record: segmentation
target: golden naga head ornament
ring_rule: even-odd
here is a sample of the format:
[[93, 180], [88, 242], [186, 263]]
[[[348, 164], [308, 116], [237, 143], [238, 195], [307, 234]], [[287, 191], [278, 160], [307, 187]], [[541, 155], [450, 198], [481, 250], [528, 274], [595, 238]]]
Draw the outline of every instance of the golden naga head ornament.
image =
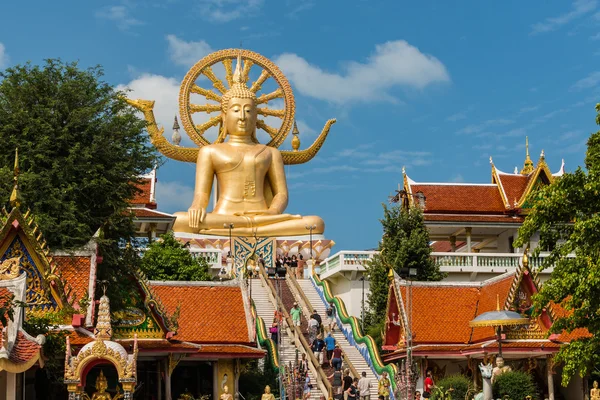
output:
[[[185, 76], [180, 87], [179, 100], [179, 113], [184, 130], [197, 147], [181, 147], [171, 143], [163, 136], [164, 128], [159, 128], [155, 120], [153, 111], [154, 101], [126, 99], [128, 103], [142, 111], [148, 123], [147, 129], [152, 143], [162, 154], [171, 159], [188, 162], [196, 162], [199, 148], [210, 144], [224, 142], [225, 136], [221, 114], [226, 112], [231, 98], [253, 99], [256, 106], [257, 115], [256, 128], [267, 134], [269, 138], [265, 145], [276, 148], [280, 147], [290, 133], [294, 133], [294, 137], [292, 150], [281, 152], [284, 164], [289, 165], [306, 163], [316, 155], [324, 143], [331, 127], [336, 121], [332, 119], [328, 120], [319, 136], [309, 148], [301, 150], [297, 131], [292, 132], [295, 122], [295, 101], [292, 89], [287, 79], [274, 63], [260, 54], [245, 49], [227, 49], [211, 53], [196, 63]], [[204, 135], [211, 130], [217, 130], [216, 138], [212, 142]], [[283, 101], [283, 108], [269, 108], [267, 104], [275, 100], [278, 106]], [[214, 67], [218, 67], [225, 72], [223, 79], [218, 77], [219, 71], [215, 73]], [[263, 92], [263, 88], [271, 87], [273, 81], [276, 89]], [[208, 114], [209, 120], [197, 118], [203, 114]], [[232, 67], [234, 60], [238, 60], [234, 71]], [[253, 76], [258, 76], [254, 81], [250, 79], [251, 71]], [[279, 127], [275, 126], [278, 120], [281, 120]], [[204, 87], [208, 81], [213, 85]]]

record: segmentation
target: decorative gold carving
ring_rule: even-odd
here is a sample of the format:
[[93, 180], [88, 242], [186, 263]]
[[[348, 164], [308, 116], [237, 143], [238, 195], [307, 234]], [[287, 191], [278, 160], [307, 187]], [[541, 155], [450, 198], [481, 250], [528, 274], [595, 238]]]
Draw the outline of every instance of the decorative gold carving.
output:
[[16, 278], [19, 274], [20, 268], [20, 263], [21, 257], [19, 256], [6, 259], [0, 263], [0, 280], [7, 280]]
[[169, 353], [168, 358], [168, 376], [172, 375], [173, 372], [176, 367], [182, 359], [186, 357], [186, 355], [182, 354], [178, 356], [174, 356], [173, 353]]
[[[240, 79], [246, 82], [252, 64], [262, 68], [261, 74], [248, 90], [254, 93], [259, 92], [267, 79], [273, 78], [279, 87], [272, 92], [260, 95], [257, 99], [257, 106], [278, 98], [284, 99], [284, 110], [273, 110], [266, 108], [257, 108], [260, 115], [273, 115], [282, 119], [282, 123], [279, 129], [271, 127], [264, 121], [257, 121], [257, 127], [268, 133], [271, 139], [266, 145], [277, 148], [283, 143], [292, 126], [295, 112], [295, 102], [292, 90], [287, 80], [274, 63], [259, 54], [246, 50], [227, 49], [210, 54], [193, 66], [184, 79], [180, 92], [180, 112], [183, 126], [190, 137], [198, 146], [203, 146], [211, 143], [202, 136], [209, 128], [217, 126], [221, 121], [221, 116], [216, 116], [202, 124], [194, 125], [191, 117], [194, 112], [217, 112], [217, 105], [196, 105], [190, 103], [190, 94], [197, 94], [209, 100], [221, 103], [222, 95], [201, 87], [195, 82], [201, 74], [206, 75], [221, 94], [227, 93], [226, 87], [212, 71], [211, 66], [219, 63], [223, 63], [226, 73], [225, 82], [230, 87], [236, 86], [232, 74], [232, 60], [239, 55], [245, 63]], [[148, 131], [153, 145], [166, 157], [180, 161], [197, 162], [199, 148], [185, 148], [173, 145], [163, 137], [164, 129], [157, 126], [153, 111], [154, 102], [145, 100], [131, 100], [127, 99], [128, 103], [142, 111], [148, 123]], [[308, 149], [300, 151], [280, 151], [284, 165], [302, 164], [309, 161], [318, 153], [324, 142], [335, 119], [330, 119], [325, 125], [320, 135]], [[221, 127], [216, 142], [223, 142], [224, 136]]]
[[95, 330], [95, 334], [98, 339], [109, 340], [112, 338], [112, 331], [109, 298], [104, 294], [100, 299], [99, 309], [98, 314], [98, 319]]
[[137, 373], [136, 367], [138, 352], [138, 343], [137, 336], [134, 336], [134, 346], [132, 355], [128, 355], [125, 349], [118, 343], [107, 340], [111, 338], [112, 334], [112, 328], [110, 322], [110, 307], [108, 297], [104, 294], [100, 300], [98, 322], [95, 328], [96, 336], [96, 340], [90, 344], [84, 346], [80, 352], [74, 358], [71, 354], [71, 348], [69, 339], [67, 336], [64, 376], [65, 383], [69, 385], [73, 383], [81, 382], [83, 372], [90, 363], [99, 360], [105, 360], [109, 362], [116, 368], [120, 381], [135, 382]]

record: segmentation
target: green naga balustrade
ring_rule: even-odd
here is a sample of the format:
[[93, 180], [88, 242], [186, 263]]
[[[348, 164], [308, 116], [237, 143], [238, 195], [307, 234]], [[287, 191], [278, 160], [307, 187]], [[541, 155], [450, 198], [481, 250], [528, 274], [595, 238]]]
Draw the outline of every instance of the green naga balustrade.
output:
[[280, 368], [278, 350], [277, 346], [267, 333], [266, 327], [264, 321], [261, 317], [257, 315], [255, 305], [252, 300], [252, 315], [255, 320], [256, 337], [258, 342], [262, 347], [267, 349], [272, 366], [275, 371], [279, 371]]
[[348, 314], [346, 307], [342, 299], [333, 295], [328, 282], [322, 280], [314, 273], [312, 277], [317, 286], [322, 287], [325, 300], [329, 303], [334, 303], [338, 312], [338, 315], [342, 323], [350, 325], [353, 338], [356, 343], [364, 344], [368, 351], [374, 369], [378, 375], [387, 372], [394, 392], [397, 390], [396, 383], [396, 377], [398, 372], [396, 364], [389, 364], [385, 365], [382, 360], [374, 340], [370, 335], [363, 335], [359, 320], [355, 317]]

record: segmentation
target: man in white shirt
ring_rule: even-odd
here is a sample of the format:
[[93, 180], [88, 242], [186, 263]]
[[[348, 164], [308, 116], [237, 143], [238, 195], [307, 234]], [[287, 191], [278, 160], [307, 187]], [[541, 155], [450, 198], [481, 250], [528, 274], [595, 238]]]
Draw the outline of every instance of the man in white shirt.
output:
[[358, 382], [358, 387], [360, 398], [360, 400], [370, 400], [370, 391], [371, 385], [370, 381], [366, 376], [366, 372], [362, 371], [361, 377]]

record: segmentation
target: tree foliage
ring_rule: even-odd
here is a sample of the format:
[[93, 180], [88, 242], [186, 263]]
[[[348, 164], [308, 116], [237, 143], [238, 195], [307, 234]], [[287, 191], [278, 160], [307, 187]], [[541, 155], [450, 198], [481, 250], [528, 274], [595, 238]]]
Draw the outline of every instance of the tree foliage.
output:
[[472, 393], [472, 379], [460, 374], [450, 375], [445, 377], [438, 382], [436, 382], [436, 387], [433, 391], [431, 397], [432, 400], [442, 400], [448, 398], [460, 400], [468, 398], [467, 395]]
[[141, 268], [148, 278], [152, 280], [198, 281], [203, 281], [212, 280], [206, 260], [202, 258], [195, 258], [185, 246], [175, 239], [173, 233], [168, 233], [161, 236], [159, 240], [152, 242], [144, 253], [141, 262]]
[[408, 209], [403, 208], [398, 204], [390, 207], [384, 206], [384, 217], [381, 221], [383, 229], [383, 236], [379, 246], [379, 252], [370, 262], [366, 268], [370, 285], [370, 291], [368, 299], [369, 309], [367, 317], [367, 324], [373, 326], [381, 323], [385, 317], [389, 285], [388, 274], [389, 269], [392, 268], [401, 275], [405, 269], [416, 269], [417, 275], [411, 279], [422, 281], [440, 281], [444, 276], [438, 266], [431, 257], [431, 248], [429, 244], [429, 235], [424, 223], [422, 211], [417, 207], [412, 207]]
[[497, 377], [493, 385], [493, 393], [495, 398], [505, 398], [506, 395], [510, 399], [524, 399], [530, 395], [532, 400], [538, 400], [539, 398], [538, 390], [531, 375], [521, 371], [510, 371], [502, 374]]
[[0, 191], [4, 204], [8, 200], [12, 185], [12, 171], [15, 149], [19, 148], [20, 164], [20, 188], [25, 207], [31, 208], [44, 235], [52, 249], [73, 248], [86, 244], [95, 232], [113, 216], [123, 211], [137, 190], [130, 184], [157, 162], [156, 153], [148, 144], [144, 133], [145, 123], [124, 100], [121, 93], [102, 80], [103, 72], [100, 67], [81, 70], [76, 63], [65, 63], [59, 60], [47, 60], [43, 66], [19, 65], [0, 72]]
[[[585, 169], [579, 168], [572, 173], [566, 173], [556, 182], [534, 193], [530, 198], [532, 209], [520, 230], [514, 246], [524, 246], [539, 231], [539, 245], [533, 254], [543, 250], [550, 250], [550, 255], [546, 259], [542, 268], [554, 267], [551, 277], [542, 287], [533, 300], [537, 315], [551, 303], [559, 304], [567, 313], [560, 313], [551, 328], [551, 333], [571, 332], [578, 328], [586, 328], [592, 336], [581, 337], [562, 347], [556, 357], [556, 361], [564, 364], [562, 379], [563, 385], [567, 385], [571, 377], [576, 373], [586, 377], [600, 361], [600, 174], [600, 131], [591, 135], [587, 143], [587, 151], [585, 161]], [[596, 106], [597, 113], [596, 122], [600, 125], [600, 104]]]
[[110, 281], [109, 294], [116, 309], [128, 300], [127, 292], [131, 289], [131, 280], [122, 278], [137, 267], [136, 252], [125, 251], [123, 244], [135, 234], [131, 218], [124, 213], [136, 189], [131, 183], [157, 163], [157, 153], [148, 144], [144, 129], [146, 124], [124, 100], [122, 94], [102, 80], [103, 72], [100, 67], [80, 69], [76, 63], [66, 63], [59, 60], [47, 60], [43, 66], [18, 65], [0, 72], [0, 202], [6, 205], [11, 191], [15, 148], [19, 149], [20, 172], [19, 183], [24, 208], [31, 208], [42, 233], [52, 250], [76, 248], [86, 244], [100, 228], [100, 235], [97, 239], [103, 261], [98, 270], [98, 279]]

